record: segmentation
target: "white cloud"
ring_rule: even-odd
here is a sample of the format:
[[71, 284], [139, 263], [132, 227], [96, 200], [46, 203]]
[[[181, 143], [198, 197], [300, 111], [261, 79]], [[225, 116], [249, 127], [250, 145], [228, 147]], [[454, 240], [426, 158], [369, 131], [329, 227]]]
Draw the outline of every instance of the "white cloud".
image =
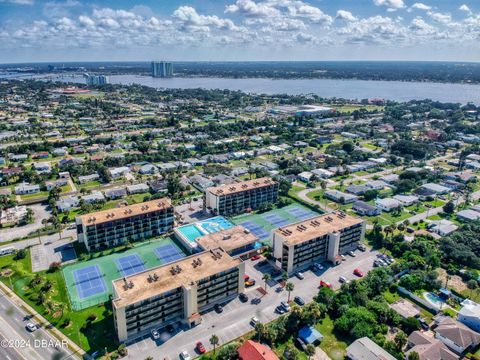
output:
[[260, 17], [279, 16], [279, 11], [273, 7], [267, 4], [258, 4], [254, 1], [250, 0], [237, 0], [234, 4], [226, 6], [225, 13], [239, 13], [245, 16]]
[[432, 11], [428, 11], [427, 13], [430, 18], [435, 21], [439, 23], [441, 23], [445, 25], [449, 25], [452, 24], [452, 18], [450, 14], [437, 12]]
[[414, 3], [411, 7], [411, 9], [423, 10], [427, 11], [432, 9], [432, 7], [423, 3]]
[[469, 5], [463, 4], [459, 7], [460, 12], [461, 11], [465, 11], [463, 12], [471, 13], [471, 9], [467, 6]]
[[393, 10], [400, 9], [405, 7], [405, 4], [403, 0], [373, 0], [374, 4], [377, 6], [385, 6], [389, 9]]
[[213, 26], [220, 29], [235, 30], [239, 30], [239, 28], [234, 24], [232, 20], [228, 19], [222, 19], [215, 15], [211, 16], [207, 16], [198, 14], [196, 10], [192, 7], [188, 6], [182, 6], [177, 9], [173, 12], [173, 17], [179, 20], [183, 23], [185, 27], [190, 27], [196, 30], [207, 30], [208, 26]]
[[338, 10], [336, 16], [337, 19], [348, 21], [354, 21], [358, 19], [350, 12], [345, 10], [344, 10]]
[[0, 0], [0, 3], [8, 3], [20, 5], [32, 5], [34, 4], [34, 0]]
[[91, 18], [87, 16], [82, 15], [80, 16], [79, 17], [79, 21], [81, 25], [88, 27], [92, 27], [96, 24], [95, 23]]

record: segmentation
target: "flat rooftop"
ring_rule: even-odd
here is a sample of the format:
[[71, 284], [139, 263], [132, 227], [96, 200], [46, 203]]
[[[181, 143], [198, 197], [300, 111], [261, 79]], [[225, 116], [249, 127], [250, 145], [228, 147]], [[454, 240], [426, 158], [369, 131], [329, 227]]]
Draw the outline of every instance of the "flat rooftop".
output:
[[206, 192], [207, 191], [215, 195], [227, 195], [245, 191], [266, 187], [277, 183], [269, 177], [263, 177], [265, 178], [260, 178], [241, 182], [237, 183], [229, 184], [213, 187], [207, 188]]
[[140, 203], [123, 207], [95, 212], [83, 215], [78, 217], [86, 226], [98, 224], [111, 221], [115, 221], [139, 215], [167, 209], [172, 207], [171, 200], [168, 198], [162, 198], [156, 200]]
[[[120, 308], [124, 307], [180, 287], [189, 287], [191, 283], [213, 275], [236, 267], [241, 264], [241, 260], [232, 258], [223, 249], [213, 249], [201, 253], [190, 256], [169, 264], [160, 266], [131, 276], [113, 281], [113, 288], [116, 298], [113, 303], [115, 307]], [[133, 287], [129, 288], [125, 285], [131, 283]], [[182, 269], [174, 273], [174, 269]], [[151, 280], [156, 277], [157, 281]]]
[[202, 236], [196, 239], [196, 242], [203, 248], [207, 250], [221, 247], [223, 249], [228, 252], [236, 249], [253, 243], [258, 241], [258, 237], [254, 234], [242, 226], [239, 225], [237, 226], [210, 234]]
[[279, 228], [274, 231], [274, 235], [283, 237], [286, 243], [290, 245], [298, 244], [312, 239], [321, 236], [339, 231], [344, 228], [363, 223], [363, 219], [344, 214], [341, 212], [334, 212], [332, 213], [326, 214]]

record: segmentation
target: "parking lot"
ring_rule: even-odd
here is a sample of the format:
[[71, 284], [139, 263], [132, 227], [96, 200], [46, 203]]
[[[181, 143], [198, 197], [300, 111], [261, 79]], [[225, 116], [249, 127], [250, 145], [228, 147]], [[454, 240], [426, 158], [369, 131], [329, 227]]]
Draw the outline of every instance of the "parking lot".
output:
[[[193, 357], [198, 355], [194, 349], [197, 341], [201, 341], [208, 351], [212, 349], [209, 340], [212, 334], [217, 334], [222, 345], [254, 329], [249, 321], [254, 316], [264, 323], [270, 322], [279, 316], [274, 310], [282, 301], [286, 301], [288, 296], [279, 283], [273, 280], [268, 282], [266, 296], [260, 290], [264, 285], [262, 278], [265, 272], [270, 272], [274, 269], [262, 259], [256, 261], [246, 260], [246, 274], [256, 281], [255, 285], [245, 290], [249, 298], [248, 302], [243, 303], [237, 298], [225, 304], [223, 313], [218, 314], [214, 310], [202, 315], [202, 323], [196, 327], [191, 329], [181, 327], [177, 325], [173, 333], [162, 332], [159, 339], [155, 341], [149, 336], [128, 345], [129, 359], [137, 359], [151, 356], [155, 359], [163, 359], [167, 356], [173, 359], [179, 359], [179, 352], [186, 350]], [[355, 251], [356, 257], [346, 256], [346, 260], [334, 268], [326, 263], [324, 269], [318, 272], [305, 271], [303, 281], [293, 276], [289, 281], [293, 283], [295, 288], [290, 297], [299, 296], [308, 303], [318, 292], [320, 280], [330, 282], [335, 290], [340, 287], [339, 277], [343, 276], [349, 280], [357, 278], [353, 273], [354, 269], [358, 268], [365, 274], [373, 268], [373, 262], [376, 257], [377, 252], [368, 250], [365, 252]]]

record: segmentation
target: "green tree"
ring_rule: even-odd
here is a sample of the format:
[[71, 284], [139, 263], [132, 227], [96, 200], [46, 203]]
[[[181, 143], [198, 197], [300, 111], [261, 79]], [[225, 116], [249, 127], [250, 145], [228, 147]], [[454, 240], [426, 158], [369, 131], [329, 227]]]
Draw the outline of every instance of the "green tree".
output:
[[453, 201], [448, 201], [443, 207], [443, 212], [447, 214], [453, 214], [455, 210], [455, 205]]
[[311, 345], [313, 344], [308, 344], [305, 349], [305, 352], [310, 360], [311, 356], [315, 355], [316, 350], [315, 347], [316, 346]]
[[420, 357], [418, 353], [414, 351], [413, 351], [408, 354], [408, 360], [420, 360]]
[[406, 344], [407, 342], [407, 338], [406, 334], [402, 331], [399, 331], [395, 336], [394, 341], [396, 345], [397, 351], [401, 351]]
[[216, 347], [219, 343], [219, 339], [217, 335], [213, 334], [212, 335], [209, 340], [210, 343], [213, 347], [214, 348], [213, 351], [214, 355], [216, 352]]
[[285, 287], [285, 288], [288, 293], [288, 298], [287, 302], [290, 302], [291, 293], [294, 289], [294, 287], [295, 287], [293, 283], [289, 282], [288, 281]]
[[266, 293], [267, 291], [267, 284], [270, 279], [271, 279], [271, 275], [269, 273], [265, 273], [262, 278], [263, 281], [264, 279], [264, 289]]

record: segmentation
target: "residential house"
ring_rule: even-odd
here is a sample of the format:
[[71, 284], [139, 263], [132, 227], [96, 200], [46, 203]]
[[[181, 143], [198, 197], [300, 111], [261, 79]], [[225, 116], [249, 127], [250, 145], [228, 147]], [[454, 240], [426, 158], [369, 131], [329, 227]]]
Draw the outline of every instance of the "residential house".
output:
[[364, 194], [371, 189], [366, 185], [364, 184], [357, 185], [353, 184], [351, 185], [349, 185], [345, 190], [349, 193], [359, 196], [363, 195]]
[[390, 174], [382, 177], [379, 179], [390, 185], [399, 181], [399, 175], [395, 174]]
[[252, 340], [247, 340], [241, 345], [237, 351], [238, 352], [239, 360], [280, 360], [280, 358], [276, 355], [274, 351], [267, 346], [259, 343]]
[[352, 360], [393, 360], [397, 359], [373, 341], [367, 337], [363, 337], [356, 340], [350, 345], [346, 348], [346, 358]]
[[70, 210], [79, 206], [80, 200], [77, 196], [70, 196], [68, 197], [63, 197], [59, 199], [56, 203], [56, 206], [59, 211], [62, 212]]
[[127, 191], [126, 189], [122, 187], [117, 187], [119, 188], [113, 188], [105, 190], [105, 192], [104, 192], [106, 197], [111, 200], [116, 199], [122, 198], [126, 196], [127, 195]]
[[471, 329], [462, 323], [450, 317], [445, 316], [434, 330], [435, 332], [435, 337], [441, 341], [451, 349], [459, 354], [463, 353], [468, 350], [472, 350], [480, 344], [480, 334]]
[[455, 231], [458, 229], [458, 226], [453, 223], [452, 221], [444, 219], [437, 221], [433, 221], [428, 224], [427, 227], [429, 230], [441, 236], [446, 236]]
[[419, 201], [419, 199], [417, 196], [409, 195], [400, 195], [402, 194], [393, 196], [393, 200], [394, 199], [401, 203], [402, 206], [409, 206], [413, 205]]
[[131, 185], [127, 186], [127, 192], [130, 194], [137, 194], [149, 192], [150, 189], [148, 185], [144, 183], [140, 183], [140, 184]]
[[378, 215], [382, 212], [381, 211], [378, 207], [374, 206], [362, 201], [357, 201], [353, 204], [352, 209], [358, 214], [364, 216], [374, 216]]
[[365, 185], [369, 188], [375, 190], [382, 190], [389, 185], [385, 182], [381, 180], [369, 180]]
[[96, 173], [88, 175], [78, 177], [78, 181], [80, 184], [84, 184], [89, 182], [98, 180], [101, 177]]
[[61, 178], [54, 181], [49, 181], [45, 182], [46, 187], [47, 191], [49, 191], [57, 187], [59, 188], [63, 186], [66, 186], [68, 182], [68, 180], [64, 178]]
[[385, 212], [390, 212], [402, 206], [402, 205], [398, 200], [391, 198], [386, 198], [384, 199], [377, 199], [376, 202], [376, 206], [381, 210]]
[[36, 184], [33, 184], [23, 183], [15, 187], [14, 191], [16, 195], [21, 195], [32, 194], [40, 192], [40, 186]]
[[303, 171], [305, 172], [302, 172], [297, 175], [299, 180], [303, 181], [308, 183], [313, 175], [312, 172], [307, 171]]
[[316, 169], [311, 171], [311, 173], [317, 176], [317, 177], [325, 179], [325, 178], [329, 178], [335, 175], [334, 174], [334, 173], [328, 170], [319, 168], [321, 169]]
[[153, 180], [146, 183], [150, 186], [152, 192], [155, 193], [164, 192], [168, 190], [168, 182], [165, 180]]
[[337, 190], [326, 190], [323, 196], [333, 201], [338, 203], [347, 204], [355, 202], [358, 198], [357, 196], [350, 194], [345, 193]]
[[418, 331], [414, 331], [409, 335], [407, 342], [407, 346], [409, 349], [406, 353], [406, 359], [408, 359], [410, 353], [414, 352], [418, 354], [421, 360], [458, 360], [459, 356], [454, 353], [441, 341], [423, 332]]
[[466, 299], [461, 303], [462, 307], [458, 313], [458, 320], [462, 323], [475, 331], [480, 332], [480, 304], [477, 303], [468, 299]]
[[139, 173], [144, 175], [147, 174], [154, 174], [158, 172], [159, 171], [157, 167], [155, 165], [151, 164], [146, 164], [142, 166], [141, 166], [139, 170]]
[[129, 173], [130, 173], [130, 169], [129, 168], [124, 166], [125, 167], [119, 167], [111, 169], [108, 170], [110, 175], [113, 179], [116, 179], [124, 176]]
[[105, 201], [105, 197], [104, 196], [100, 191], [97, 191], [95, 192], [90, 193], [92, 194], [84, 195], [82, 198], [85, 203], [91, 203]]
[[50, 163], [46, 162], [39, 162], [33, 164], [33, 167], [36, 172], [40, 174], [44, 173], [48, 173], [51, 172], [51, 167]]
[[475, 211], [470, 209], [465, 209], [467, 210], [462, 210], [456, 213], [457, 219], [467, 222], [471, 221], [475, 221], [479, 219], [480, 219], [480, 212]]

